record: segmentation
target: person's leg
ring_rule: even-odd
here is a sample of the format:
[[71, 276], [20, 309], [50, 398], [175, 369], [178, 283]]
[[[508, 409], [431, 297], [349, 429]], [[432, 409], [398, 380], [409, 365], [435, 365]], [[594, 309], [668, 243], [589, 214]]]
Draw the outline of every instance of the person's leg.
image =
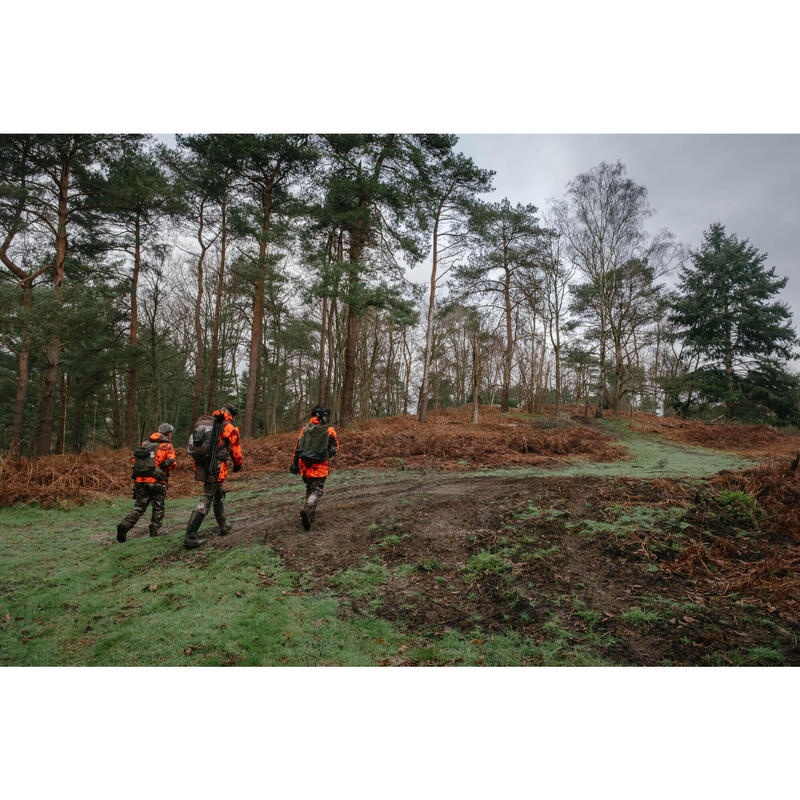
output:
[[229, 534], [233, 527], [226, 521], [225, 515], [224, 500], [226, 492], [223, 488], [222, 483], [218, 483], [213, 499], [213, 508], [215, 517], [219, 527], [219, 533], [223, 536]]
[[135, 503], [133, 508], [123, 519], [117, 526], [117, 542], [125, 542], [127, 537], [127, 533], [134, 527], [136, 523], [145, 512], [150, 501], [149, 496], [143, 484], [135, 484], [134, 489], [134, 497]]
[[193, 511], [187, 526], [186, 534], [184, 542], [184, 546], [188, 548], [200, 547], [206, 540], [198, 535], [198, 530], [212, 503], [217, 487], [217, 481], [208, 481], [203, 483], [203, 492], [196, 507]]
[[150, 485], [149, 492], [152, 505], [152, 512], [149, 532], [151, 537], [157, 537], [161, 528], [165, 514], [165, 508], [166, 486], [160, 483]]
[[309, 530], [314, 520], [318, 504], [324, 492], [324, 488], [325, 478], [303, 478], [306, 485], [306, 501], [301, 513], [301, 518], [304, 529]]

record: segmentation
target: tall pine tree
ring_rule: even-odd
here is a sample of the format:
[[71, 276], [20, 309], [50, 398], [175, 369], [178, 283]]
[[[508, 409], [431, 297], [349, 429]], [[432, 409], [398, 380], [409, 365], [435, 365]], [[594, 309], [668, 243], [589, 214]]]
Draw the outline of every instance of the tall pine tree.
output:
[[767, 254], [761, 252], [746, 239], [740, 241], [735, 234], [727, 234], [722, 224], [715, 223], [705, 232], [701, 248], [692, 255], [691, 263], [682, 269], [672, 317], [686, 343], [688, 357], [700, 357], [701, 368], [688, 377], [693, 386], [708, 396], [716, 396], [725, 403], [727, 419], [735, 416], [737, 407], [748, 401], [746, 385], [750, 372], [783, 366], [792, 355], [792, 348], [797, 342], [788, 306], [775, 297], [787, 284], [787, 278], [776, 277], [775, 269], [765, 267]]

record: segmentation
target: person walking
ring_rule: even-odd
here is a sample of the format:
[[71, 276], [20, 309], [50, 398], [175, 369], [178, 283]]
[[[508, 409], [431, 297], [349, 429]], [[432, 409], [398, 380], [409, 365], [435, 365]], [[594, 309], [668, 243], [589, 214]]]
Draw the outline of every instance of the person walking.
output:
[[300, 474], [306, 486], [306, 501], [300, 513], [302, 525], [305, 530], [310, 530], [316, 514], [317, 507], [324, 491], [324, 485], [329, 472], [329, 460], [338, 452], [339, 442], [334, 428], [329, 425], [330, 409], [316, 404], [312, 410], [308, 424], [301, 429], [294, 452], [293, 462], [290, 471], [293, 475]]
[[[187, 524], [184, 546], [189, 549], [201, 546], [207, 540], [198, 534], [198, 528], [212, 506], [219, 528], [219, 535], [224, 536], [231, 532], [232, 526], [225, 518], [224, 498], [226, 494], [223, 485], [228, 473], [228, 464], [232, 462], [234, 474], [242, 469], [243, 460], [239, 430], [232, 422], [239, 408], [230, 402], [212, 414], [200, 417], [190, 438], [189, 451], [195, 459], [195, 480], [203, 481], [203, 493]], [[214, 447], [215, 432], [217, 441]]]
[[134, 507], [117, 526], [117, 541], [124, 544], [128, 534], [151, 503], [152, 511], [149, 532], [151, 537], [158, 537], [165, 514], [165, 501], [168, 485], [169, 472], [177, 467], [177, 460], [172, 441], [174, 427], [164, 421], [153, 434], [138, 447], [134, 449], [132, 478], [134, 482]]

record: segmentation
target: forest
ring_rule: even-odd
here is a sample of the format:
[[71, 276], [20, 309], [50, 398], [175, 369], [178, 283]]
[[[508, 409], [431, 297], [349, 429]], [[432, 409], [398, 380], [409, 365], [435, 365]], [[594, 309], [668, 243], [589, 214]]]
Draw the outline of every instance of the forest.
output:
[[[561, 197], [515, 204], [492, 194], [493, 171], [459, 152], [457, 136], [438, 134], [178, 134], [169, 144], [147, 135], [17, 134], [0, 136], [0, 452], [25, 457], [133, 446], [162, 420], [172, 422], [181, 440], [199, 414], [231, 400], [239, 404], [244, 439], [295, 429], [315, 402], [332, 407], [332, 421], [343, 427], [372, 418], [412, 414], [425, 423], [429, 411], [470, 405], [475, 423], [482, 403], [537, 414], [546, 406], [570, 406], [588, 416], [643, 411], [686, 418], [792, 425], [800, 421], [800, 388], [791, 364], [797, 342], [788, 306], [779, 297], [786, 283], [746, 236], [709, 217], [701, 242], [681, 243], [667, 230], [652, 231], [647, 188], [629, 176], [624, 164], [603, 162], [570, 180]], [[410, 281], [408, 268], [423, 265], [426, 281]]]

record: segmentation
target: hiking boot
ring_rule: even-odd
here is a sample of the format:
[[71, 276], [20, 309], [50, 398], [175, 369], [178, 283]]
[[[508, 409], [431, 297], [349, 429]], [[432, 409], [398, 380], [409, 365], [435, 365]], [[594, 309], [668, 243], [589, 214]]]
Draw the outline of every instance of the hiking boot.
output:
[[149, 535], [154, 538], [160, 535], [165, 535], [167, 532], [161, 533], [160, 531], [160, 527], [155, 527], [151, 525], [149, 529]]
[[229, 535], [232, 531], [232, 524], [227, 522], [223, 524], [219, 525], [219, 536], [225, 536]]
[[122, 543], [126, 542], [128, 530], [121, 524], [117, 525], [117, 534], [116, 536], [117, 542]]
[[198, 535], [198, 529], [204, 518], [204, 514], [194, 510], [187, 525], [186, 535], [184, 541], [184, 547], [190, 549], [199, 547], [207, 541]]
[[309, 531], [311, 528], [312, 519], [309, 511], [307, 507], [305, 507], [301, 510], [300, 515], [301, 519], [304, 530]]

